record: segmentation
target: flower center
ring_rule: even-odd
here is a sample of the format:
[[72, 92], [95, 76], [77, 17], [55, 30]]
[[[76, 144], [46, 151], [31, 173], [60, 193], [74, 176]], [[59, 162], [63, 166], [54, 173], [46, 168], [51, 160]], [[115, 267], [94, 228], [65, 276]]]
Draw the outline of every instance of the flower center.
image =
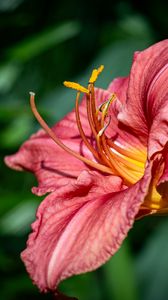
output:
[[[111, 120], [109, 113], [109, 109], [112, 102], [117, 100], [117, 96], [113, 93], [111, 94], [110, 98], [105, 100], [101, 105], [97, 107], [96, 102], [95, 95], [94, 84], [98, 76], [104, 68], [101, 65], [98, 69], [94, 69], [90, 78], [89, 83], [87, 89], [80, 85], [73, 82], [69, 82], [65, 81], [64, 85], [69, 88], [72, 88], [78, 91], [76, 99], [76, 106], [75, 108], [77, 125], [81, 136], [84, 142], [96, 159], [98, 163], [107, 167], [111, 169], [112, 173], [116, 175], [121, 176], [127, 185], [133, 184], [139, 180], [143, 175], [144, 171], [144, 166], [146, 159], [146, 153], [136, 149], [130, 150], [123, 147], [110, 139], [106, 134], [106, 130], [110, 124]], [[86, 99], [87, 115], [92, 134], [96, 142], [96, 147], [94, 148], [89, 142], [84, 133], [80, 119], [79, 108], [79, 93], [83, 91], [86, 95]]]
[[[94, 156], [95, 160], [91, 160], [69, 148], [58, 139], [54, 131], [46, 123], [38, 112], [35, 104], [34, 93], [30, 92], [30, 102], [32, 110], [36, 118], [42, 127], [54, 141], [58, 145], [67, 152], [91, 167], [107, 174], [116, 175], [122, 177], [124, 183], [128, 186], [135, 184], [144, 174], [146, 158], [146, 150], [141, 150], [134, 148], [126, 148], [109, 138], [106, 133], [111, 121], [111, 117], [109, 113], [109, 109], [112, 103], [117, 100], [117, 96], [113, 92], [110, 97], [104, 101], [101, 105], [97, 106], [97, 101], [95, 94], [94, 84], [97, 78], [102, 71], [104, 67], [100, 66], [98, 69], [94, 69], [89, 80], [88, 87], [86, 88], [77, 83], [65, 81], [64, 86], [77, 90], [76, 104], [75, 106], [76, 122], [82, 139], [86, 146]], [[163, 207], [162, 202], [162, 196], [157, 192], [155, 187], [156, 183], [152, 181], [149, 193], [140, 209], [158, 210]], [[79, 100], [81, 92], [86, 94], [86, 104], [87, 116], [91, 131], [95, 142], [94, 146], [86, 136], [81, 123], [79, 109]]]
[[[116, 94], [112, 93], [110, 98], [105, 100], [101, 105], [97, 107], [95, 96], [94, 84], [104, 67], [101, 65], [98, 69], [94, 69], [89, 80], [88, 87], [86, 88], [77, 83], [64, 81], [66, 87], [75, 89], [77, 92], [76, 103], [75, 108], [76, 120], [80, 135], [83, 141], [95, 158], [95, 160], [90, 160], [69, 148], [58, 139], [54, 132], [43, 119], [37, 110], [34, 97], [34, 93], [30, 92], [30, 102], [33, 113], [40, 124], [43, 128], [55, 142], [58, 145], [66, 151], [91, 167], [108, 174], [111, 174], [121, 176], [126, 185], [131, 185], [138, 181], [143, 176], [146, 157], [145, 152], [142, 152], [137, 149], [126, 149], [120, 145], [112, 141], [105, 133], [111, 121], [110, 115], [108, 114], [110, 105], [117, 100]], [[86, 94], [86, 107], [88, 120], [92, 134], [96, 143], [95, 148], [90, 142], [86, 136], [80, 120], [79, 105], [79, 100], [81, 92]]]

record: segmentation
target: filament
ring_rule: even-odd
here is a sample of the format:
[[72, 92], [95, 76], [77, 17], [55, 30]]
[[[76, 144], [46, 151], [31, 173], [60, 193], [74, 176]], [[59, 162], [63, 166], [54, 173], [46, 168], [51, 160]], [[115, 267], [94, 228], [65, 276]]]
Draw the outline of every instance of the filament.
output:
[[99, 157], [97, 152], [93, 147], [88, 141], [83, 130], [80, 119], [79, 110], [79, 102], [80, 92], [77, 93], [76, 102], [75, 111], [77, 124], [79, 131], [80, 134], [84, 142], [87, 147], [93, 154], [98, 161], [99, 159]]

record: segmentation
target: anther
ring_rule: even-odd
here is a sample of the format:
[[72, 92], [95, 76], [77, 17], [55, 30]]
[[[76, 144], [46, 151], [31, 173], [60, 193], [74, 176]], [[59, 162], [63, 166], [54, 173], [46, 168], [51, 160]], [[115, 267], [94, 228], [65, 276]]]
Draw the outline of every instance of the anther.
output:
[[63, 82], [64, 86], [65, 86], [69, 88], [71, 88], [80, 92], [82, 92], [88, 94], [89, 94], [89, 90], [84, 87], [83, 86], [79, 84], [74, 82], [65, 81]]
[[95, 83], [95, 82], [97, 79], [100, 73], [103, 71], [104, 67], [102, 64], [98, 69], [94, 69], [92, 72], [91, 76], [89, 80], [89, 84], [91, 84]]

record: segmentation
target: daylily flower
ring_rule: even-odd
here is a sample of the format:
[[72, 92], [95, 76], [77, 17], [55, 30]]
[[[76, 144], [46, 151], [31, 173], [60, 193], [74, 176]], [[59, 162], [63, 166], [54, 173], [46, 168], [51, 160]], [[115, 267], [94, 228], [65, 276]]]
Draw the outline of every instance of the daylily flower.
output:
[[[51, 129], [47, 125], [38, 112], [34, 100], [34, 94], [31, 92], [31, 105], [33, 113], [43, 128], [22, 145], [18, 153], [5, 158], [7, 165], [17, 170], [27, 170], [33, 172], [37, 178], [39, 185], [32, 189], [33, 193], [40, 195], [48, 194], [37, 210], [37, 219], [32, 225], [32, 232], [29, 237], [26, 249], [22, 252], [21, 256], [34, 283], [39, 287], [41, 291], [54, 290], [60, 281], [70, 276], [95, 269], [107, 261], [119, 248], [136, 219], [145, 215], [154, 214], [163, 214], [168, 212], [168, 52], [168, 40], [164, 40], [141, 52], [135, 53], [130, 76], [113, 80], [108, 89], [104, 90], [95, 87], [95, 82], [102, 70], [103, 66], [93, 71], [87, 87], [71, 82], [64, 82], [66, 86], [77, 90], [76, 106], [74, 110], [66, 116]], [[79, 93], [85, 93], [80, 105], [79, 103]]]

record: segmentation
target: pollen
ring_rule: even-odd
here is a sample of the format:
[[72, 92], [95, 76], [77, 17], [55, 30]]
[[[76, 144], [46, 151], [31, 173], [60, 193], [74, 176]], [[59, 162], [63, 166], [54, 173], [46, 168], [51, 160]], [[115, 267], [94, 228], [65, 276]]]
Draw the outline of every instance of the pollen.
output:
[[100, 73], [103, 71], [104, 67], [102, 64], [98, 69], [94, 69], [92, 72], [91, 76], [89, 80], [89, 83], [95, 83]]
[[[89, 94], [90, 92], [89, 85], [88, 88], [86, 88], [83, 86], [77, 83], [68, 81], [64, 81], [63, 83], [65, 87], [71, 88], [79, 92], [86, 93], [84, 94]], [[94, 69], [92, 72], [91, 76], [89, 80], [89, 84], [92, 84], [92, 86], [97, 79], [100, 73], [103, 71], [104, 67], [102, 64], [98, 69]]]
[[81, 85], [77, 83], [68, 81], [65, 81], [63, 82], [64, 86], [65, 86], [69, 88], [71, 88], [78, 91], [79, 92], [80, 92], [84, 93], [89, 94], [89, 90]]

